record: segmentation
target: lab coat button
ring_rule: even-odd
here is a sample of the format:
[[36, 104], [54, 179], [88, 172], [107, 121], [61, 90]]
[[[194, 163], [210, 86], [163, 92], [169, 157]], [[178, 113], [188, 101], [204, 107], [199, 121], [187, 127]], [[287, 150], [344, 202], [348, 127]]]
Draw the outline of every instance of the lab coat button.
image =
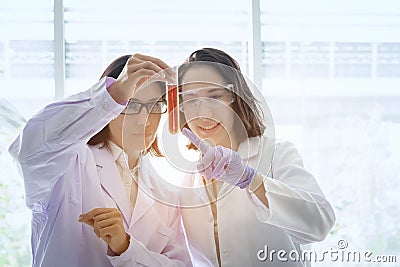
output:
[[211, 257], [210, 260], [213, 264], [214, 263], [216, 262], [216, 258], [215, 257]]
[[213, 217], [211, 215], [208, 220], [210, 221], [208, 222], [212, 222], [213, 221]]
[[109, 108], [109, 104], [107, 102], [103, 102], [102, 105], [103, 109], [108, 110]]

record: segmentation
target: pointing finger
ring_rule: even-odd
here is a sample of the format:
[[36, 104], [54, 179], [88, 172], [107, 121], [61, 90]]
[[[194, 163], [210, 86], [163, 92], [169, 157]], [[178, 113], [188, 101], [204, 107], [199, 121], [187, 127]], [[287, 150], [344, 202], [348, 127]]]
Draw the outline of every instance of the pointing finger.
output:
[[201, 139], [191, 131], [189, 129], [185, 128], [183, 128], [182, 132], [201, 152], [203, 154], [205, 154], [207, 151], [209, 146], [207, 142], [206, 142]]

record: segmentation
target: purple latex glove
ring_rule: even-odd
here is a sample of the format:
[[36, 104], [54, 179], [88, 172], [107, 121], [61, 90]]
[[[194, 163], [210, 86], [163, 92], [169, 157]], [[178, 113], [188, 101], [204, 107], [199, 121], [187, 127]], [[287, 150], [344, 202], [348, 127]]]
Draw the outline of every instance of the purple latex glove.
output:
[[236, 186], [242, 189], [247, 187], [249, 185], [256, 175], [256, 170], [250, 167], [243, 162], [240, 156], [237, 152], [222, 146], [211, 146], [206, 141], [202, 140], [192, 132], [185, 127], [182, 132], [200, 151], [203, 155], [198, 164], [197, 168], [205, 177], [208, 181], [213, 178]]

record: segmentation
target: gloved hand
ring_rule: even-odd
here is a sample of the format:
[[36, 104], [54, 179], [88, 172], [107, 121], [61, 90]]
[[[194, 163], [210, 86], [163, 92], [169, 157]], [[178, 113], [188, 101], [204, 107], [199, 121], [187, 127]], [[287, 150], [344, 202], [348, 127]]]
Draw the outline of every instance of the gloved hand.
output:
[[256, 170], [250, 167], [243, 162], [240, 156], [237, 152], [219, 145], [217, 146], [211, 146], [204, 140], [202, 140], [192, 132], [185, 127], [182, 132], [200, 151], [204, 155], [199, 161], [197, 168], [205, 177], [208, 181], [213, 178], [236, 186], [242, 189], [247, 187], [249, 185], [256, 175]]

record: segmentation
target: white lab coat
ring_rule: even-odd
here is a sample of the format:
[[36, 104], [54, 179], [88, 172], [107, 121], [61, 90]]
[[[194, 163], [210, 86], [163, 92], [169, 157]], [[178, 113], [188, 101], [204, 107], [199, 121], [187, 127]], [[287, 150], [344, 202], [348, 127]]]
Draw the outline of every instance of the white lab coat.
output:
[[[276, 141], [266, 137], [253, 137], [240, 144], [238, 151], [244, 161], [248, 161], [249, 165], [265, 176], [264, 184], [269, 205], [268, 209], [259, 201], [255, 195], [251, 195], [247, 189], [240, 189], [224, 183], [218, 195], [217, 208], [217, 215], [221, 266], [306, 266], [307, 263], [295, 260], [291, 261], [295, 256], [294, 251], [289, 258], [289, 253], [294, 250], [300, 252], [302, 244], [323, 240], [333, 226], [335, 219], [334, 211], [322, 193], [320, 188], [312, 175], [304, 169], [302, 160], [293, 144], [286, 142]], [[211, 205], [200, 206], [200, 202], [206, 203], [208, 199], [201, 176], [197, 174], [186, 177], [186, 186], [197, 188], [192, 194], [188, 193], [181, 196], [181, 203], [186, 206], [199, 205], [191, 208], [183, 208], [182, 214], [190, 250], [193, 257], [195, 266], [218, 266], [214, 237], [214, 226]], [[279, 261], [276, 253], [270, 258], [265, 259], [265, 253], [269, 254], [273, 250], [284, 250], [287, 254], [280, 257], [284, 261]]]
[[[88, 140], [118, 115], [125, 107], [115, 102], [106, 89], [104, 78], [90, 89], [86, 91], [49, 105], [29, 120], [22, 133], [9, 148], [11, 154], [18, 163], [25, 182], [26, 204], [32, 211], [32, 235], [31, 240], [33, 259], [32, 266], [69, 266], [95, 267], [106, 266], [191, 266], [190, 258], [186, 247], [178, 210], [161, 204], [146, 194], [159, 189], [153, 180], [139, 167], [139, 186], [147, 191], [139, 190], [135, 207], [132, 213], [122, 180], [110, 150], [87, 145]], [[129, 249], [119, 256], [107, 256], [108, 246], [102, 239], [97, 238], [91, 226], [78, 222], [79, 215], [100, 207], [114, 207], [119, 209], [122, 213], [125, 230], [131, 236]], [[144, 156], [141, 161], [145, 163], [148, 159]]]

